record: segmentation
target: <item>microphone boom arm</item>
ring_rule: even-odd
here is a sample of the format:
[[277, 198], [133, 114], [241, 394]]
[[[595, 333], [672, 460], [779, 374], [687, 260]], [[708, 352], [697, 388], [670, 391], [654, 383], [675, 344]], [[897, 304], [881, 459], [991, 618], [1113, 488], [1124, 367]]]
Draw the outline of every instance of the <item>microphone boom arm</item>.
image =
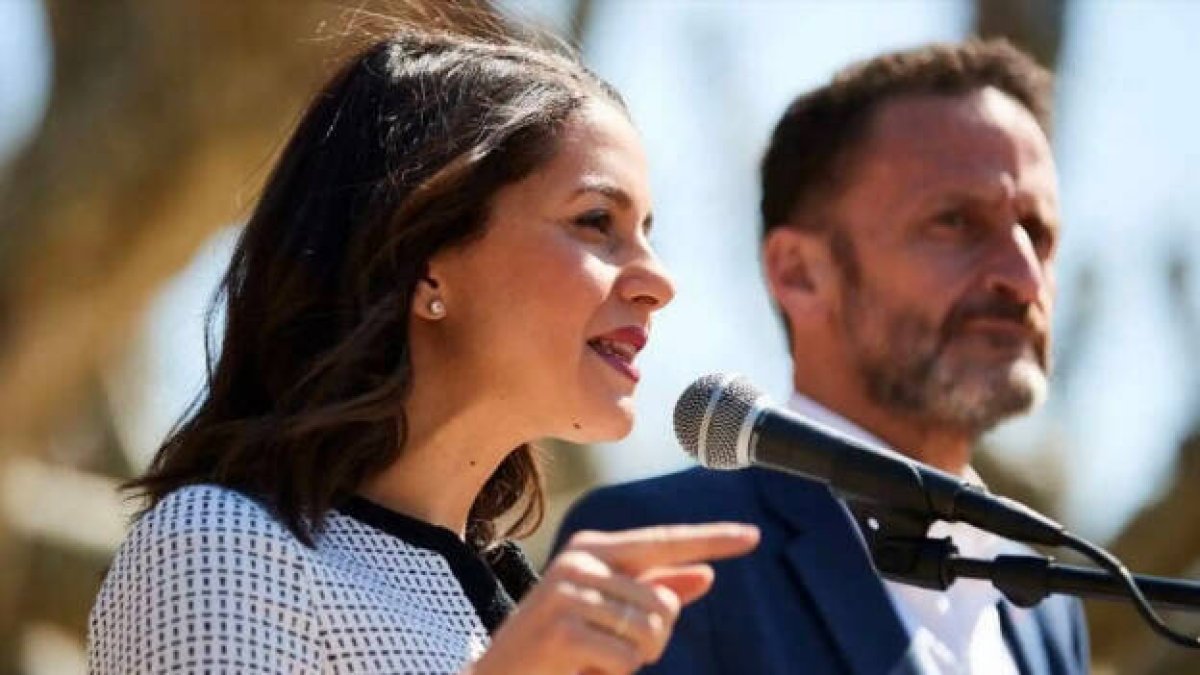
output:
[[[987, 580], [1016, 606], [1033, 607], [1050, 594], [1065, 594], [1092, 599], [1112, 601], [1129, 601], [1128, 593], [1124, 586], [1109, 573], [1098, 569], [1057, 563], [1051, 558], [1035, 555], [1000, 555], [988, 560], [960, 556], [950, 539], [917, 538], [887, 538], [871, 548], [872, 558], [880, 574], [893, 581], [943, 591], [957, 579], [964, 578]], [[1137, 585], [1150, 603], [1163, 609], [1200, 612], [1200, 583], [1147, 575], [1134, 575]]]

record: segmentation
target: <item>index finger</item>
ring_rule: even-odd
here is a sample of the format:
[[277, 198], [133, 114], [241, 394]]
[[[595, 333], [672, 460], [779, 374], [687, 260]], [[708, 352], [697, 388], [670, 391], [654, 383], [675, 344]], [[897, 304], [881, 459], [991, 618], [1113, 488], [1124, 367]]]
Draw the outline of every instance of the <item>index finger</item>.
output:
[[721, 522], [701, 524], [664, 525], [613, 532], [581, 531], [571, 538], [569, 548], [588, 552], [615, 568], [628, 574], [636, 574], [654, 567], [700, 562], [734, 557], [747, 553], [757, 545], [760, 535], [757, 527], [743, 523]]

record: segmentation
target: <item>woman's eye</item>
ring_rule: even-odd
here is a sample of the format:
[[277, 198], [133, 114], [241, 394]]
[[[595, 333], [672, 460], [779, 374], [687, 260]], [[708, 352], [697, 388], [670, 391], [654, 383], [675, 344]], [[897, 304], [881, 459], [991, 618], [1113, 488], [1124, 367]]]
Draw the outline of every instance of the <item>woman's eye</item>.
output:
[[593, 229], [606, 234], [612, 227], [613, 220], [611, 215], [608, 211], [600, 210], [586, 212], [578, 216], [574, 219], [574, 223], [578, 226], [589, 229]]

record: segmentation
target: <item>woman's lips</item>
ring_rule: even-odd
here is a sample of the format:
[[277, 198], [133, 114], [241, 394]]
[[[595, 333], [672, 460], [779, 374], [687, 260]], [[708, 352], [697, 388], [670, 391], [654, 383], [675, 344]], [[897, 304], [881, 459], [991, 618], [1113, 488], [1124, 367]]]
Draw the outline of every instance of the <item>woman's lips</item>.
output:
[[644, 328], [633, 326], [627, 326], [593, 338], [588, 341], [589, 347], [608, 364], [637, 384], [640, 379], [640, 371], [632, 361], [648, 341], [648, 333]]
[[624, 360], [624, 358], [616, 354], [606, 350], [601, 346], [594, 343], [588, 343], [592, 348], [604, 361], [630, 379], [635, 383], [640, 382], [640, 372], [636, 366], [631, 362]]

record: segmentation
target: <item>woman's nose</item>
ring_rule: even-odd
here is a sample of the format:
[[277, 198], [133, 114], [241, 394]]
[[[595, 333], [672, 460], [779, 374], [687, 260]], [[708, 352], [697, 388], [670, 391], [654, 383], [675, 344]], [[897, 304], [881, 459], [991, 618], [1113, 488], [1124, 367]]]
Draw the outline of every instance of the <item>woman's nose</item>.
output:
[[622, 275], [620, 292], [622, 297], [630, 302], [647, 306], [656, 311], [669, 303], [675, 297], [675, 285], [660, 258], [650, 249], [646, 249], [643, 255], [627, 267]]

